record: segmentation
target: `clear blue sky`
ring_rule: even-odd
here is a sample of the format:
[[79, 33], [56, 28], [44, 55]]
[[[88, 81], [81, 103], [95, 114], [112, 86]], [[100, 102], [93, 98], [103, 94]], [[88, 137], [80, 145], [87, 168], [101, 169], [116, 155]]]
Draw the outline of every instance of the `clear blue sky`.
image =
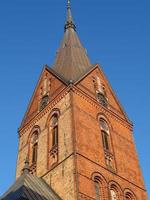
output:
[[[74, 18], [80, 38], [87, 50], [92, 63], [100, 63], [111, 84], [134, 125], [134, 134], [141, 167], [144, 175], [147, 190], [150, 194], [150, 115], [150, 10], [150, 0], [82, 0], [78, 1], [72, 0], [72, 10]], [[63, 29], [66, 11], [65, 8], [66, 4], [66, 0], [0, 0], [0, 92], [1, 90], [0, 99], [0, 195], [11, 185], [15, 177], [15, 172], [18, 142], [17, 129], [19, 126], [41, 71], [44, 64], [52, 65], [58, 47], [63, 34]]]

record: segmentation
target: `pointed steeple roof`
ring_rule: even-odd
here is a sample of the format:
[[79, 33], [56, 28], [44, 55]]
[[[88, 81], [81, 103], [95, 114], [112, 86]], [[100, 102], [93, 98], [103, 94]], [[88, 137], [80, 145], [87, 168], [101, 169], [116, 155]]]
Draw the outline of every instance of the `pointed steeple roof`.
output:
[[70, 80], [74, 82], [76, 81], [82, 76], [86, 73], [93, 67], [91, 64], [86, 52], [86, 50], [82, 45], [77, 35], [76, 31], [76, 27], [73, 20], [71, 12], [70, 0], [68, 0], [67, 9], [67, 19], [65, 25], [65, 31], [63, 40], [57, 54], [54, 66], [53, 65], [53, 70], [56, 71], [57, 74], [64, 79], [69, 82]]

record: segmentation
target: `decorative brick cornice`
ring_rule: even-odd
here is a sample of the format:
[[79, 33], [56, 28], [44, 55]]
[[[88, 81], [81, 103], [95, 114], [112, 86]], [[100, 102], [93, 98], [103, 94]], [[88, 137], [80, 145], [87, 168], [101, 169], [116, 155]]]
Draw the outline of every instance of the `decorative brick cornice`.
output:
[[73, 90], [75, 94], [76, 94], [81, 97], [89, 103], [98, 109], [100, 113], [101, 112], [103, 113], [107, 116], [109, 116], [109, 117], [114, 119], [120, 123], [125, 127], [129, 129], [131, 132], [133, 129], [133, 125], [125, 120], [108, 108], [108, 109], [100, 105], [98, 101], [97, 103], [97, 100], [93, 98], [89, 95], [85, 93], [85, 92], [78, 88], [74, 86]]
[[[113, 174], [119, 178], [119, 179], [124, 180], [129, 183], [135, 186], [136, 187], [137, 187], [141, 190], [146, 192], [145, 188], [142, 187], [132, 182], [128, 179], [124, 178], [126, 177], [121, 176], [118, 174], [112, 171], [109, 171], [108, 168], [107, 168], [103, 166], [99, 163], [95, 162], [92, 160], [88, 158], [82, 154], [78, 152], [77, 151], [77, 155], [83, 158], [84, 159], [85, 159], [98, 166], [104, 170], [111, 172]], [[89, 177], [84, 175], [84, 174], [79, 173], [80, 175], [85, 177], [89, 179], [90, 180], [92, 179], [90, 178]], [[107, 182], [111, 182], [109, 181], [107, 180]]]
[[99, 110], [99, 112], [103, 113], [107, 116], [114, 119], [120, 123], [125, 127], [131, 130], [132, 132], [133, 128], [132, 124], [128, 123], [125, 119], [122, 118], [111, 110], [107, 109], [108, 108], [103, 107], [98, 103], [96, 99], [92, 98], [91, 96], [87, 94], [83, 91], [75, 86], [71, 84], [66, 88], [60, 92], [56, 98], [51, 101], [45, 108], [31, 119], [29, 123], [28, 123], [17, 132], [19, 132], [19, 136], [23, 135], [23, 134], [31, 128], [44, 116], [61, 100], [72, 90], [74, 93], [81, 97], [93, 106]]
[[55, 105], [63, 99], [68, 93], [70, 89], [70, 87], [65, 88], [62, 92], [61, 90], [61, 93], [54, 99], [40, 112], [31, 119], [30, 122], [28, 122], [25, 126], [18, 130], [19, 137], [20, 137], [27, 131], [34, 126], [35, 126], [38, 121], [44, 116], [52, 109], [53, 109]]

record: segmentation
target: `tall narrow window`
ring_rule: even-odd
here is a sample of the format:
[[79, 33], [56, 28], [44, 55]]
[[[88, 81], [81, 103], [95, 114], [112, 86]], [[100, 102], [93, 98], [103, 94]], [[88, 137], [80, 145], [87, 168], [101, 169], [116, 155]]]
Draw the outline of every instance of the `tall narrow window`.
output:
[[109, 151], [109, 140], [108, 142], [109, 138], [108, 132], [107, 134], [105, 131], [102, 131], [102, 136], [104, 149], [108, 151]]
[[108, 101], [107, 94], [105, 89], [105, 85], [103, 84], [101, 79], [99, 78], [101, 77], [95, 76], [97, 77], [93, 77], [94, 89], [95, 89], [97, 101], [103, 106], [107, 108], [108, 106]]
[[50, 154], [49, 161], [49, 167], [51, 167], [58, 162], [58, 114], [56, 113], [54, 113], [51, 118], [50, 125], [49, 142], [49, 156]]
[[100, 186], [99, 182], [96, 180], [95, 179], [94, 184], [95, 190], [96, 200], [101, 200]]
[[30, 169], [32, 174], [35, 174], [36, 172], [37, 163], [38, 153], [38, 137], [39, 133], [38, 130], [35, 130], [32, 135], [30, 145]]
[[58, 145], [58, 117], [56, 113], [52, 118], [52, 146], [54, 146]]
[[37, 163], [38, 148], [38, 131], [35, 131], [32, 136], [32, 141], [31, 139], [32, 147], [32, 165], [36, 165]]
[[119, 200], [118, 196], [117, 191], [116, 191], [113, 189], [111, 189], [110, 192], [111, 200]]
[[58, 126], [55, 126], [52, 130], [52, 146], [54, 146], [58, 144]]
[[37, 162], [37, 153], [38, 147], [38, 143], [35, 143], [32, 148], [33, 148], [32, 151], [33, 151], [32, 156], [32, 164], [36, 164]]
[[109, 129], [106, 121], [102, 118], [100, 120], [101, 133], [102, 135], [103, 146], [105, 150], [109, 151], [110, 150], [109, 137]]
[[105, 162], [107, 166], [109, 169], [114, 171], [115, 169], [115, 164], [113, 152], [112, 149], [113, 151], [111, 144], [110, 133], [109, 129], [108, 124], [104, 118], [103, 119], [103, 115], [100, 119], [99, 123], [100, 121], [100, 125], [101, 133], [103, 148], [104, 148]]
[[48, 95], [44, 95], [46, 96], [42, 97], [40, 104], [40, 111], [42, 111], [47, 105], [49, 101], [49, 96]]
[[99, 102], [102, 106], [107, 107], [108, 106], [108, 102], [106, 96], [103, 94], [98, 92], [97, 94], [97, 98]]

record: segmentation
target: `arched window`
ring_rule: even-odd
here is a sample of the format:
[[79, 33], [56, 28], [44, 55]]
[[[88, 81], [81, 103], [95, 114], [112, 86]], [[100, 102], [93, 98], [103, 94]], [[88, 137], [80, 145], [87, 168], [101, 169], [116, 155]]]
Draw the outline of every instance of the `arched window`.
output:
[[36, 173], [37, 162], [38, 156], [38, 145], [39, 131], [39, 127], [37, 128], [34, 127], [34, 131], [32, 133], [30, 137], [29, 144], [29, 161], [31, 173], [34, 174]]
[[48, 161], [49, 159], [48, 164], [49, 168], [51, 167], [58, 162], [58, 145], [59, 131], [58, 120], [59, 116], [58, 112], [55, 112], [52, 116], [50, 120], [50, 124], [49, 139], [49, 157]]
[[117, 192], [113, 189], [111, 189], [110, 192], [111, 200], [118, 200], [119, 199], [118, 196]]
[[102, 106], [107, 107], [108, 106], [108, 102], [106, 96], [103, 94], [99, 92], [97, 94], [97, 98], [99, 102]]
[[109, 136], [106, 132], [102, 130], [103, 144], [105, 150], [109, 151], [109, 141], [108, 143], [109, 139]]
[[99, 179], [99, 177], [95, 177], [94, 180], [95, 196], [96, 198], [94, 199], [99, 200], [103, 199], [102, 198], [101, 191], [101, 183]]
[[112, 183], [110, 187], [110, 200], [120, 200], [122, 198], [122, 194], [121, 189], [119, 185], [117, 186], [116, 184]]
[[125, 200], [135, 200], [134, 195], [130, 192], [129, 191], [125, 192], [125, 196], [124, 194]]
[[42, 97], [40, 104], [40, 111], [42, 111], [47, 105], [49, 101], [49, 97], [50, 96], [46, 95]]
[[110, 138], [109, 133], [109, 128], [107, 123], [102, 117], [100, 120], [100, 125], [102, 137], [103, 145], [104, 149], [108, 151], [110, 150], [110, 147], [109, 136]]
[[108, 199], [110, 200], [108, 194], [108, 184], [104, 176], [98, 172], [94, 172], [91, 177], [91, 178], [93, 182], [93, 189], [92, 194], [93, 192], [93, 198], [96, 200], [101, 200]]
[[115, 169], [115, 163], [114, 158], [113, 151], [111, 143], [110, 134], [109, 127], [107, 122], [103, 116], [101, 116], [99, 121], [100, 125], [101, 133], [102, 141], [104, 150], [105, 158], [105, 162], [107, 166], [109, 169], [114, 171]]
[[52, 129], [51, 128], [52, 138], [52, 147], [58, 145], [58, 115], [56, 114], [55, 113], [52, 117], [51, 121], [51, 125]]
[[35, 131], [32, 136], [31, 140], [32, 150], [32, 165], [36, 165], [37, 163], [38, 148], [38, 131]]
[[94, 89], [95, 87], [97, 101], [103, 106], [107, 108], [108, 106], [108, 101], [106, 92], [105, 88], [105, 84], [104, 86], [103, 82], [100, 77], [96, 76], [97, 77], [93, 77]]
[[32, 152], [33, 150], [32, 157], [32, 164], [36, 164], [37, 162], [37, 153], [38, 147], [38, 143], [36, 143], [33, 145], [33, 149]]

